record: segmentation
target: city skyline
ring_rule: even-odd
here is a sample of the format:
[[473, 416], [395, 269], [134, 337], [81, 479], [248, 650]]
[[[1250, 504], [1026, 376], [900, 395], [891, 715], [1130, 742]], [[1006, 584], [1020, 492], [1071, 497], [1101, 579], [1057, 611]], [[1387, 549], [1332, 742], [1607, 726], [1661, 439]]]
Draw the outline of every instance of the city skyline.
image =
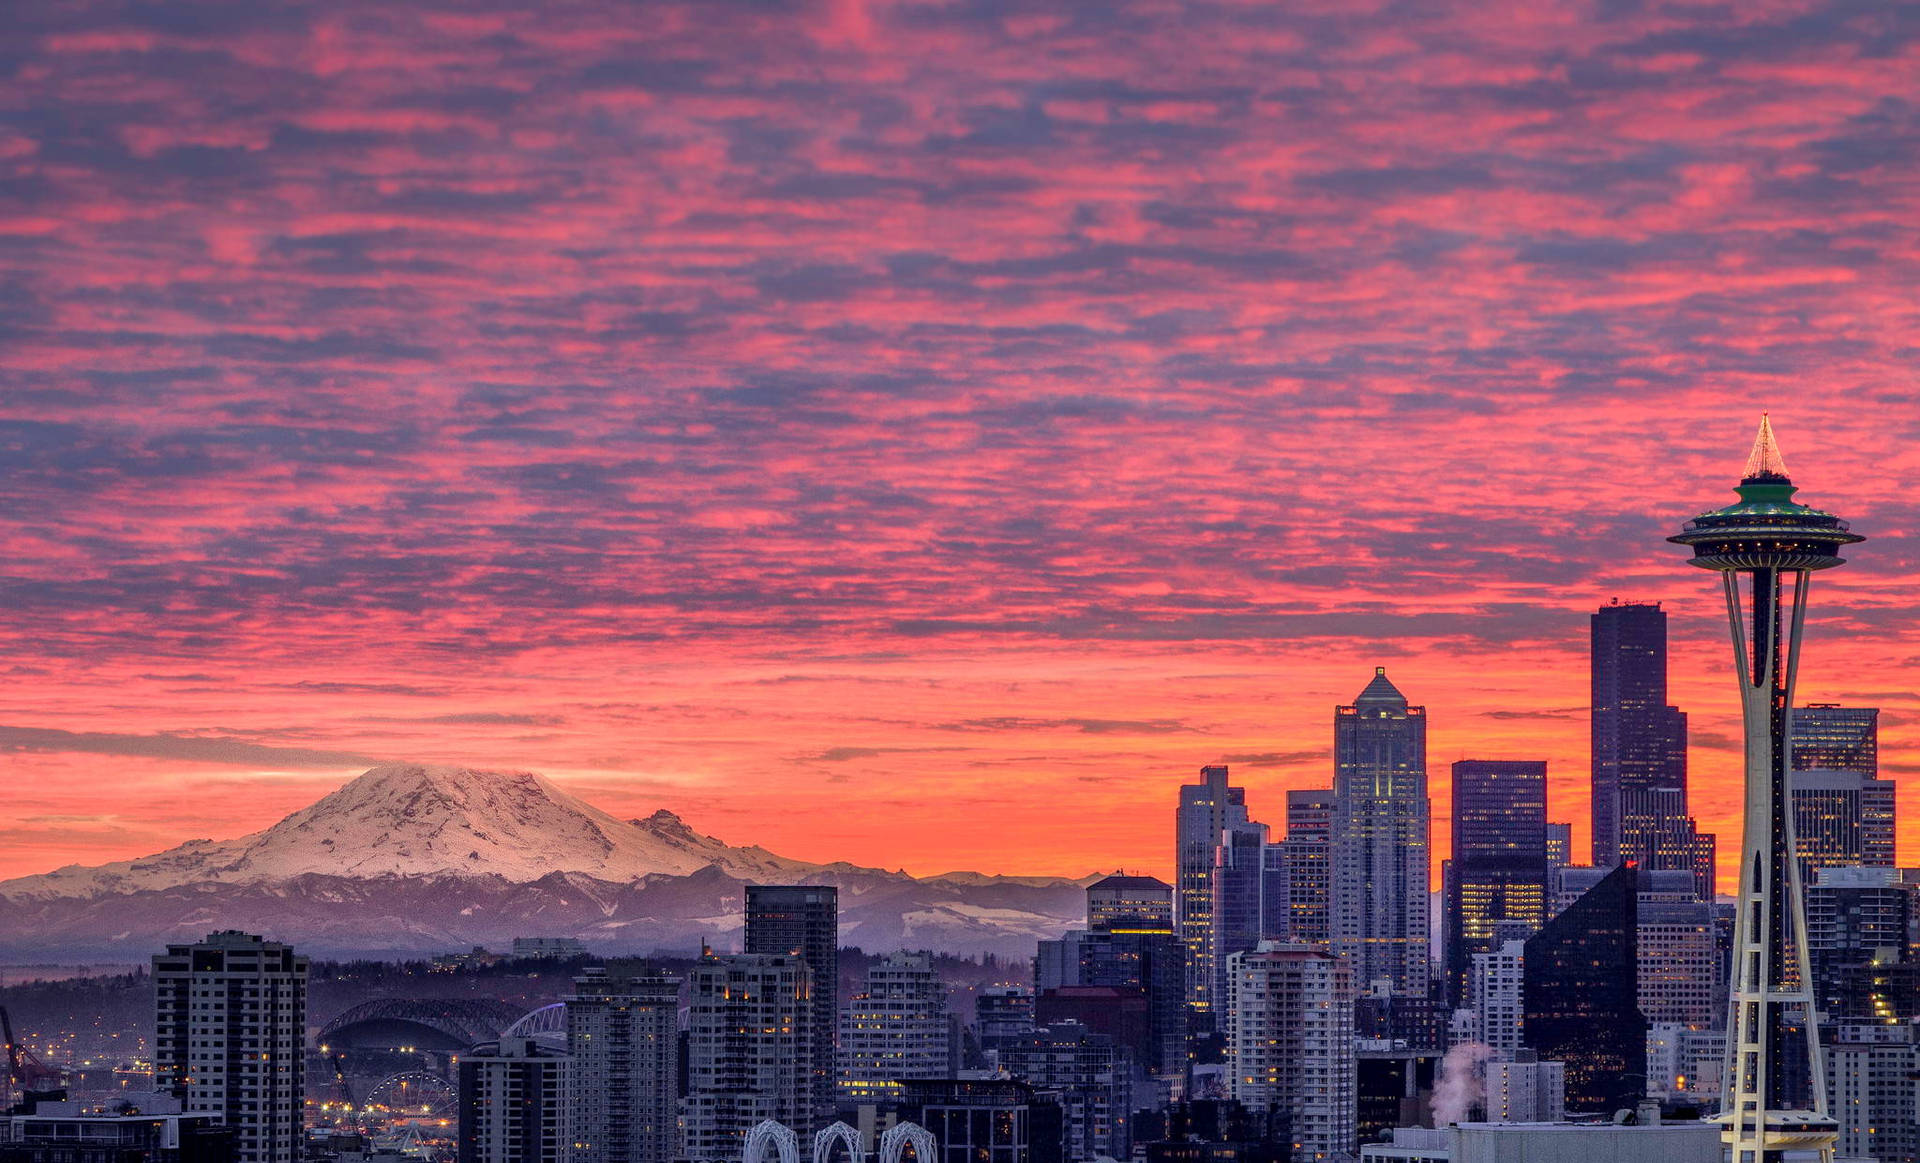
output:
[[[1587, 853], [1586, 620], [1608, 600], [1662, 602], [1670, 617], [1670, 699], [1690, 720], [1689, 810], [1706, 833], [1738, 834], [1739, 732], [1712, 583], [1676, 566], [1661, 538], [1734, 474], [1758, 413], [1770, 410], [1807, 490], [1875, 535], [1875, 552], [1822, 588], [1800, 701], [1881, 708], [1881, 772], [1899, 782], [1920, 770], [1911, 484], [1920, 467], [1914, 374], [1916, 33], [1834, 3], [1745, 10], [1253, 11], [1199, 5], [1104, 11], [846, 3], [707, 18], [668, 2], [644, 30], [591, 2], [553, 11], [340, 5], [14, 8], [0, 19], [0, 172], [8, 256], [0, 289], [1, 742], [12, 792], [0, 877], [125, 858], [263, 827], [383, 759], [534, 769], [622, 817], [672, 809], [701, 831], [811, 861], [1079, 876], [1121, 865], [1169, 876], [1164, 807], [1203, 764], [1228, 762], [1257, 819], [1279, 820], [1289, 790], [1328, 786], [1331, 714], [1381, 665], [1429, 716], [1435, 869], [1445, 855], [1447, 768], [1460, 758], [1548, 761], [1548, 811]], [[1905, 811], [1899, 859], [1920, 858], [1920, 813]]]

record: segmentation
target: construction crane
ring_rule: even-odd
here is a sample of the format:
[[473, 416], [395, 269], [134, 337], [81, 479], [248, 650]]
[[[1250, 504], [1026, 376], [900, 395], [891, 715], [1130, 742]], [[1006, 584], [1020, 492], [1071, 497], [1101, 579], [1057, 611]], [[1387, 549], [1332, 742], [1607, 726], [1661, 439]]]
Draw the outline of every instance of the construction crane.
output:
[[30, 1106], [35, 1102], [45, 1100], [51, 1101], [65, 1098], [64, 1077], [62, 1071], [39, 1062], [32, 1054], [18, 1043], [14, 1033], [10, 1015], [4, 1006], [0, 1006], [0, 1034], [4, 1034], [7, 1058], [8, 1080], [12, 1091], [24, 1105]]

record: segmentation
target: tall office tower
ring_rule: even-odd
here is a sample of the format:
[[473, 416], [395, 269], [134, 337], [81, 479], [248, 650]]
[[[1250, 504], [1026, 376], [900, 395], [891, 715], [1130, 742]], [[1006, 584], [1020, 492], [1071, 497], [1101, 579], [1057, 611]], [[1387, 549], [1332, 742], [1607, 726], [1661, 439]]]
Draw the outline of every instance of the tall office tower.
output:
[[1041, 1027], [1002, 1050], [1002, 1064], [1008, 1073], [1058, 1103], [1062, 1116], [1061, 1159], [1091, 1161], [1102, 1156], [1125, 1158], [1130, 1152], [1129, 1117], [1132, 1111], [1131, 1062], [1110, 1038], [1071, 1021]]
[[1334, 741], [1336, 807], [1332, 843], [1332, 951], [1349, 959], [1361, 991], [1384, 978], [1394, 994], [1425, 998], [1429, 988], [1429, 805], [1426, 780], [1426, 708], [1409, 705], [1380, 667], [1352, 705], [1336, 707]]
[[1920, 1076], [1920, 1030], [1911, 1024], [1862, 1021], [1841, 1023], [1832, 1030], [1832, 1039], [1826, 1050], [1828, 1089], [1838, 1122], [1838, 1156], [1848, 1159], [1871, 1159], [1879, 1163], [1920, 1163], [1920, 1087], [1913, 1081]]
[[532, 1038], [502, 1038], [498, 1042], [483, 1044], [458, 1057], [458, 1163], [568, 1163], [574, 1139], [571, 1058], [557, 1047]]
[[869, 966], [865, 992], [854, 997], [842, 1013], [838, 1054], [840, 1060], [838, 1094], [846, 1100], [869, 1101], [897, 1095], [901, 1081], [956, 1077], [958, 1065], [945, 988], [928, 953], [897, 952]]
[[1793, 711], [1791, 749], [1791, 790], [1797, 847], [1802, 859], [1804, 879], [1809, 869], [1845, 865], [1893, 866], [1894, 862], [1895, 803], [1894, 782], [1878, 779], [1877, 748], [1877, 708], [1851, 708], [1828, 704], [1812, 704]]
[[1446, 886], [1444, 922], [1448, 997], [1458, 1004], [1465, 998], [1472, 955], [1494, 949], [1495, 933], [1501, 922], [1510, 922], [1530, 933], [1544, 924], [1547, 914], [1546, 761], [1467, 760], [1452, 764], [1452, 852]]
[[1226, 959], [1230, 954], [1254, 949], [1261, 940], [1264, 922], [1263, 891], [1266, 873], [1267, 826], [1256, 822], [1231, 825], [1223, 832], [1215, 853], [1210, 946], [1215, 968], [1212, 997], [1225, 998], [1227, 978]]
[[1290, 1114], [1296, 1160], [1316, 1160], [1350, 1155], [1357, 1147], [1357, 1070], [1353, 1024], [1355, 985], [1350, 963], [1326, 951], [1306, 946], [1267, 942], [1254, 951], [1229, 956], [1232, 989], [1227, 1044], [1234, 1099], [1254, 1111]]
[[1633, 867], [1621, 864], [1523, 945], [1524, 1043], [1542, 1059], [1566, 1062], [1568, 1111], [1603, 1114], [1636, 1107], [1646, 1091], [1646, 1021], [1637, 1004], [1637, 876]]
[[1549, 822], [1545, 826], [1545, 842], [1549, 875], [1555, 871], [1572, 863], [1572, 826], [1570, 822]]
[[1836, 704], [1814, 703], [1802, 707], [1793, 713], [1793, 733], [1790, 747], [1792, 768], [1796, 771], [1845, 771], [1873, 778], [1878, 777], [1877, 736], [1878, 708], [1843, 707]]
[[1087, 888], [1087, 928], [1096, 931], [1123, 930], [1173, 933], [1173, 888], [1165, 882], [1150, 876], [1135, 876], [1116, 873], [1094, 883]]
[[1201, 783], [1181, 786], [1176, 818], [1176, 847], [1175, 926], [1186, 948], [1187, 998], [1194, 1012], [1196, 1032], [1211, 1031], [1215, 966], [1212, 950], [1213, 876], [1216, 850], [1227, 828], [1249, 822], [1243, 789], [1230, 786], [1227, 765], [1212, 765], [1201, 768]]
[[1471, 961], [1468, 1001], [1473, 1018], [1471, 1038], [1501, 1052], [1511, 1054], [1524, 1044], [1525, 1022], [1524, 989], [1524, 940], [1509, 940], [1493, 951], [1474, 954]]
[[234, 1163], [292, 1163], [301, 1157], [304, 1133], [304, 1061], [308, 960], [285, 945], [231, 929], [212, 933], [201, 943], [169, 946], [151, 959], [156, 998], [155, 1085], [181, 1099], [186, 1113], [215, 1115], [236, 1133]]
[[[1739, 503], [1694, 517], [1671, 541], [1694, 549], [1693, 564], [1722, 573], [1745, 729], [1745, 804], [1726, 1070], [1726, 1140], [1735, 1163], [1769, 1163], [1796, 1149], [1830, 1161], [1838, 1128], [1829, 1114], [1805, 933], [1803, 894], [1788, 788], [1792, 709], [1811, 572], [1841, 564], [1840, 547], [1863, 540], [1837, 517], [1799, 504], [1765, 416], [1740, 484]], [[1791, 623], [1783, 618], [1790, 600]]]
[[808, 1125], [824, 1125], [833, 1118], [835, 1071], [834, 1037], [837, 1027], [839, 976], [839, 937], [837, 888], [827, 886], [749, 885], [746, 890], [746, 952], [750, 954], [802, 957], [812, 973], [809, 1044], [812, 1057], [813, 1116]]
[[1039, 942], [1035, 962], [1035, 987], [1039, 995], [1029, 1016], [1040, 1025], [1070, 1018], [1113, 1038], [1144, 1071], [1164, 1079], [1183, 1078], [1187, 1064], [1187, 1011], [1184, 992], [1184, 948], [1170, 932], [1070, 931], [1059, 940]]
[[1667, 614], [1658, 604], [1617, 603], [1598, 609], [1591, 617], [1592, 767], [1593, 864], [1605, 868], [1629, 859], [1648, 869], [1695, 869], [1703, 900], [1713, 895], [1714, 837], [1699, 833], [1687, 807], [1687, 722], [1685, 714], [1667, 703]]
[[677, 1146], [678, 1014], [680, 981], [660, 974], [631, 978], [609, 976], [604, 969], [590, 968], [573, 980], [574, 992], [565, 999], [568, 1050], [573, 1070], [574, 1163], [666, 1163], [675, 1157]]
[[1336, 801], [1330, 788], [1288, 791], [1286, 837], [1270, 847], [1267, 883], [1267, 922], [1263, 936], [1288, 942], [1327, 946], [1331, 939], [1331, 850]]
[[[818, 1127], [810, 1077], [813, 975], [803, 958], [787, 955], [716, 955], [708, 953], [689, 972], [686, 1087], [680, 1160], [727, 1160], [741, 1155], [747, 1131], [768, 1118], [786, 1125], [806, 1140]], [[591, 1087], [585, 1070], [580, 1071], [580, 1087]]]

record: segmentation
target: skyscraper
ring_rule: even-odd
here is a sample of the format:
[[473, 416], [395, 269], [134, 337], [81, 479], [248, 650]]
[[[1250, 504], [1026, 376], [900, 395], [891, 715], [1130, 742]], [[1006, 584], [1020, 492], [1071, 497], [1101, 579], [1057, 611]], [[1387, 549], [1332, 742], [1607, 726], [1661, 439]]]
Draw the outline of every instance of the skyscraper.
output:
[[1805, 933], [1806, 922], [1789, 787], [1792, 702], [1802, 642], [1811, 572], [1840, 565], [1839, 549], [1862, 540], [1839, 517], [1799, 504], [1765, 415], [1737, 491], [1738, 503], [1694, 517], [1671, 541], [1692, 548], [1694, 565], [1721, 573], [1741, 699], [1745, 739], [1745, 811], [1739, 873], [1723, 1118], [1732, 1159], [1768, 1163], [1798, 1149], [1831, 1160], [1838, 1127], [1829, 1114]]
[[812, 1115], [807, 1125], [825, 1125], [833, 1116], [836, 1069], [834, 1040], [838, 1022], [839, 940], [837, 889], [831, 886], [780, 885], [749, 885], [746, 890], [746, 950], [748, 954], [802, 957], [811, 973], [808, 1043], [812, 1066]]
[[688, 976], [687, 1082], [681, 1160], [723, 1160], [740, 1156], [747, 1131], [766, 1119], [781, 1122], [806, 1139], [817, 1127], [811, 1076], [812, 992], [814, 976], [802, 958], [789, 955], [709, 955], [697, 962]]
[[1252, 822], [1231, 825], [1223, 832], [1215, 852], [1210, 950], [1215, 963], [1214, 998], [1225, 998], [1227, 979], [1226, 958], [1233, 953], [1254, 949], [1261, 940], [1264, 921], [1263, 896], [1266, 868], [1267, 827], [1263, 824]]
[[1213, 879], [1216, 851], [1223, 833], [1229, 826], [1248, 823], [1244, 789], [1230, 786], [1227, 765], [1212, 765], [1201, 768], [1201, 783], [1181, 786], [1176, 818], [1176, 845], [1175, 926], [1186, 949], [1187, 995], [1197, 1030], [1211, 1030], [1215, 965], [1212, 950]]
[[1814, 703], [1793, 711], [1791, 750], [1791, 787], [1797, 848], [1805, 870], [1845, 865], [1893, 866], [1896, 818], [1894, 783], [1877, 778], [1877, 708], [1854, 708]]
[[868, 968], [866, 990], [851, 999], [842, 1014], [839, 1044], [839, 1096], [850, 1101], [869, 1101], [897, 1094], [902, 1081], [956, 1077], [958, 1064], [944, 986], [928, 953], [897, 952], [875, 962]]
[[194, 945], [172, 945], [152, 959], [156, 1004], [154, 1062], [156, 1086], [182, 1099], [187, 1114], [213, 1114], [236, 1132], [235, 1163], [295, 1163], [303, 1146], [304, 1061], [308, 960], [287, 946], [239, 931], [219, 931]]
[[1547, 917], [1546, 761], [1468, 760], [1452, 765], [1452, 852], [1445, 896], [1445, 941], [1448, 997], [1458, 1004], [1465, 998], [1472, 955], [1494, 949], [1495, 929], [1503, 920], [1536, 931]]
[[1699, 833], [1687, 806], [1687, 721], [1684, 713], [1667, 703], [1667, 614], [1658, 604], [1618, 603], [1600, 607], [1591, 618], [1592, 775], [1593, 863], [1602, 869], [1630, 859], [1647, 869], [1694, 869], [1703, 900], [1713, 894], [1713, 837]]
[[1566, 1109], [1573, 1112], [1612, 1114], [1616, 1109], [1635, 1109], [1646, 1091], [1646, 1022], [1637, 1005], [1637, 869], [1623, 863], [1525, 942], [1523, 954], [1523, 1042], [1543, 1059], [1566, 1063]]
[[1375, 980], [1385, 979], [1395, 994], [1426, 998], [1429, 985], [1429, 807], [1426, 778], [1426, 708], [1410, 705], [1379, 668], [1352, 705], [1337, 707], [1334, 720], [1335, 812], [1332, 852], [1332, 950], [1353, 964], [1356, 988], [1366, 991]]
[[1331, 849], [1333, 824], [1337, 803], [1331, 789], [1305, 789], [1288, 791], [1286, 836], [1272, 847], [1269, 860], [1267, 924], [1263, 935], [1271, 939], [1327, 947], [1331, 939]]
[[1355, 1149], [1358, 1098], [1354, 1032], [1355, 985], [1349, 962], [1322, 949], [1268, 942], [1255, 951], [1236, 953], [1228, 958], [1232, 993], [1227, 1043], [1234, 1098], [1252, 1110], [1290, 1114], [1296, 1160], [1312, 1160], [1347, 1156]]
[[678, 1014], [679, 980], [661, 975], [626, 978], [609, 976], [603, 969], [591, 968], [573, 980], [574, 993], [566, 999], [567, 1045], [572, 1068], [572, 1111], [575, 1121], [572, 1163], [669, 1163], [677, 1151]]

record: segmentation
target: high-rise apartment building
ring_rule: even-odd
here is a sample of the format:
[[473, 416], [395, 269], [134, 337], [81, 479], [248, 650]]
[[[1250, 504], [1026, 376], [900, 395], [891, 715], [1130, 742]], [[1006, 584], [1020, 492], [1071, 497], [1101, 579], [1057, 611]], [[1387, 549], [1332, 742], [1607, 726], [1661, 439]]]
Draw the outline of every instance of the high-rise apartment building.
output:
[[812, 975], [808, 1016], [812, 1077], [812, 1116], [807, 1122], [809, 1126], [823, 1126], [833, 1118], [836, 1072], [834, 1040], [838, 1022], [839, 934], [837, 889], [831, 886], [751, 885], [746, 888], [746, 953], [803, 958]]
[[982, 1051], [991, 1054], [1030, 1034], [1035, 1027], [1035, 991], [1032, 987], [1013, 985], [991, 985], [981, 989], [975, 1000], [974, 1035]]
[[292, 1163], [301, 1157], [304, 1133], [304, 1064], [308, 960], [287, 946], [239, 931], [220, 931], [195, 944], [172, 945], [151, 959], [156, 998], [154, 1061], [156, 1086], [181, 1098], [186, 1113], [213, 1115], [235, 1131], [235, 1163]]
[[1296, 1160], [1347, 1158], [1355, 1149], [1358, 1098], [1354, 1032], [1355, 986], [1350, 963], [1320, 948], [1268, 942], [1253, 951], [1230, 956], [1232, 992], [1227, 1043], [1233, 1098], [1253, 1111], [1289, 1114]]
[[811, 1079], [813, 975], [804, 958], [788, 955], [707, 955], [694, 965], [688, 976], [687, 1091], [683, 1107], [681, 1160], [728, 1160], [740, 1156], [748, 1130], [767, 1119], [785, 1124], [806, 1140], [818, 1127]]
[[1829, 1107], [1839, 1124], [1838, 1157], [1845, 1159], [1871, 1159], [1879, 1163], [1920, 1163], [1920, 1085], [1920, 1046], [1915, 1025], [1883, 1021], [1843, 1022], [1833, 1028], [1824, 1054]]
[[1215, 968], [1213, 953], [1213, 879], [1217, 847], [1228, 827], [1249, 822], [1243, 789], [1229, 785], [1229, 770], [1225, 764], [1202, 767], [1200, 784], [1181, 786], [1176, 817], [1176, 845], [1175, 926], [1186, 949], [1187, 996], [1198, 1029], [1211, 1030]]
[[1174, 932], [1173, 887], [1155, 877], [1115, 873], [1087, 887], [1087, 922], [1089, 930], [1104, 931], [1112, 930]]
[[1522, 1051], [1512, 1058], [1490, 1061], [1486, 1066], [1486, 1121], [1493, 1123], [1556, 1123], [1564, 1118], [1566, 1081], [1565, 1064], [1557, 1061], [1541, 1061], [1530, 1051]]
[[503, 1038], [496, 1043], [484, 1044], [460, 1056], [457, 1069], [458, 1123], [458, 1163], [567, 1163], [573, 1156], [573, 1100], [570, 1057], [559, 1048], [532, 1038]]
[[615, 977], [594, 967], [573, 980], [574, 993], [566, 998], [567, 1049], [571, 1060], [575, 1146], [570, 1163], [669, 1163], [677, 1151], [678, 1016], [680, 981], [667, 976]]
[[1538, 929], [1547, 918], [1546, 761], [1465, 760], [1452, 765], [1452, 851], [1445, 887], [1444, 922], [1448, 996], [1458, 1002], [1465, 997], [1472, 955], [1494, 949], [1496, 931], [1505, 921], [1531, 932]]
[[1474, 954], [1471, 959], [1468, 1002], [1473, 1017], [1469, 1033], [1472, 1039], [1503, 1053], [1512, 1054], [1525, 1044], [1524, 967], [1524, 939], [1505, 941], [1496, 950]]
[[1429, 940], [1430, 807], [1427, 792], [1425, 707], [1410, 705], [1380, 667], [1352, 705], [1336, 707], [1334, 726], [1335, 794], [1336, 804], [1332, 847], [1332, 951], [1348, 959], [1360, 990], [1384, 979], [1394, 994], [1426, 998], [1430, 979]]
[[1331, 850], [1336, 801], [1331, 789], [1298, 789], [1287, 792], [1287, 817], [1285, 838], [1270, 847], [1266, 887], [1268, 920], [1263, 935], [1270, 939], [1327, 947], [1331, 940]]
[[1566, 1109], [1578, 1113], [1604, 1113], [1635, 1108], [1646, 1090], [1646, 1021], [1638, 1006], [1637, 925], [1637, 877], [1635, 868], [1622, 864], [1525, 942], [1523, 973], [1524, 1042], [1542, 1058], [1566, 1063]]
[[1647, 869], [1689, 869], [1695, 871], [1698, 895], [1707, 900], [1713, 895], [1714, 837], [1699, 832], [1687, 809], [1687, 715], [1667, 703], [1667, 614], [1658, 604], [1614, 602], [1591, 615], [1592, 768], [1593, 864], [1605, 868], [1630, 859]]
[[928, 953], [898, 952], [869, 966], [865, 991], [853, 997], [841, 1015], [839, 1047], [839, 1096], [848, 1101], [869, 1101], [896, 1096], [903, 1081], [956, 1077], [959, 1066], [945, 988]]

